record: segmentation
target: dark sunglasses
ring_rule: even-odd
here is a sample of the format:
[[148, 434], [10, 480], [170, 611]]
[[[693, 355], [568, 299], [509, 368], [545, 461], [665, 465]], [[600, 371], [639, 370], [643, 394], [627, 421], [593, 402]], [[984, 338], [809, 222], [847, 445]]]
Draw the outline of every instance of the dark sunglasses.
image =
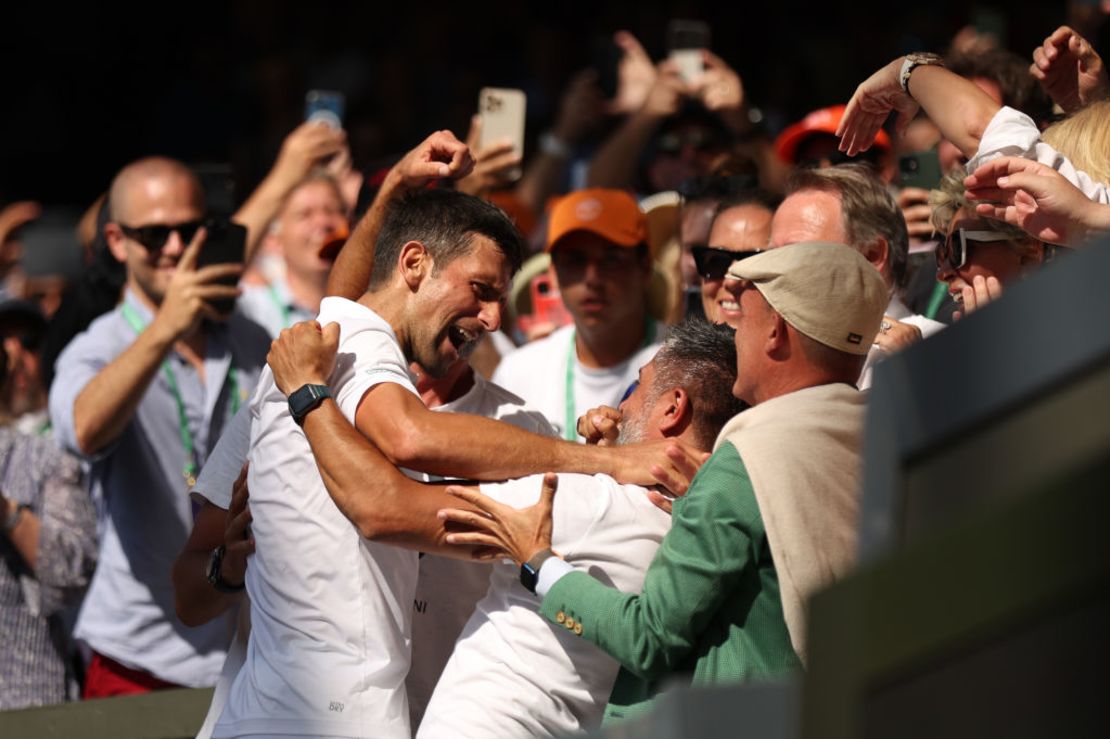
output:
[[733, 262], [758, 254], [760, 250], [733, 251], [717, 247], [700, 245], [692, 247], [691, 252], [694, 259], [698, 275], [704, 280], [722, 280]]
[[955, 229], [945, 240], [937, 245], [936, 250], [937, 271], [955, 271], [966, 264], [969, 242], [998, 242], [1011, 241], [1013, 236], [998, 231], [986, 230], [975, 230]]
[[134, 227], [116, 222], [120, 229], [127, 237], [141, 244], [150, 251], [159, 251], [165, 246], [171, 234], [176, 231], [184, 244], [190, 243], [200, 228], [206, 224], [203, 220], [194, 220], [175, 224], [156, 224]]

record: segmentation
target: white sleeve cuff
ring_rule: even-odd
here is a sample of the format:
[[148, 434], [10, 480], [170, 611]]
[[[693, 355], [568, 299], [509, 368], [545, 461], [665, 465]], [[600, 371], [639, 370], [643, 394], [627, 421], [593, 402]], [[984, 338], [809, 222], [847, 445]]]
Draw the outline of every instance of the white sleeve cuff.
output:
[[554, 586], [557, 581], [567, 574], [574, 571], [574, 567], [561, 558], [555, 557], [550, 557], [541, 566], [537, 581], [536, 592], [541, 598], [545, 597], [547, 593]]

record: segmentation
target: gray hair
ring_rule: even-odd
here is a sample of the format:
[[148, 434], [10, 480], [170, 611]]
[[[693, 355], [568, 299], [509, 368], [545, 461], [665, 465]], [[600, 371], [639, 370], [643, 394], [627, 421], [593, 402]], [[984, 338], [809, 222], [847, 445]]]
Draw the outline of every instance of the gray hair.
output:
[[[957, 212], [968, 205], [964, 183], [965, 173], [962, 168], [955, 168], [942, 178], [939, 188], [930, 192], [929, 203], [932, 208], [931, 221], [935, 229], [942, 234], [947, 233]], [[1011, 237], [1012, 241], [1020, 243], [1028, 241], [1031, 237], [1022, 229], [1002, 221], [989, 219], [994, 229]]]
[[656, 373], [652, 390], [661, 392], [671, 387], [681, 387], [686, 390], [692, 404], [694, 436], [697, 445], [704, 450], [710, 450], [720, 430], [729, 420], [746, 407], [744, 403], [733, 396], [732, 391], [737, 375], [734, 329], [724, 324], [712, 324], [702, 319], [689, 319], [669, 329], [654, 359]]
[[893, 196], [885, 184], [864, 164], [843, 164], [835, 166], [817, 169], [796, 169], [788, 179], [786, 188], [787, 196], [802, 190], [820, 190], [836, 192], [840, 197], [842, 218], [849, 245], [858, 250], [881, 237], [888, 243], [889, 253], [890, 276], [895, 286], [901, 288], [906, 283], [909, 240], [905, 219]]

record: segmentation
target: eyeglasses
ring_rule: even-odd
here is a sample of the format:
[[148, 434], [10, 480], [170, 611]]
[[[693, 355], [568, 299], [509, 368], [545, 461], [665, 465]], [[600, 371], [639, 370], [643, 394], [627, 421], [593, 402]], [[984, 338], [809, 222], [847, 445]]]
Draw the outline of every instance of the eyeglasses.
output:
[[1001, 242], [1013, 240], [1013, 236], [999, 231], [955, 229], [945, 240], [937, 245], [935, 252], [938, 272], [957, 270], [966, 264], [968, 251], [968, 242]]
[[194, 220], [175, 224], [154, 224], [137, 227], [128, 226], [122, 223], [117, 223], [121, 231], [129, 238], [141, 244], [148, 250], [154, 252], [159, 251], [165, 246], [171, 234], [176, 231], [183, 243], [187, 244], [192, 241], [198, 231], [204, 224], [204, 220]]
[[698, 275], [704, 280], [723, 280], [729, 268], [733, 262], [758, 254], [761, 250], [734, 251], [718, 247], [697, 245], [691, 248]]

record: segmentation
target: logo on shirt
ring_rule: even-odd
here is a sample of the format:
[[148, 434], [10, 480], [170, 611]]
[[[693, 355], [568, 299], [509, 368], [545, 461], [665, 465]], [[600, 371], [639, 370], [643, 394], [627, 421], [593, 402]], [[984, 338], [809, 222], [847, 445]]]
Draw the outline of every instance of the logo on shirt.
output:
[[344, 709], [344, 703], [337, 701], [330, 701], [328, 710], [333, 712], [337, 712], [341, 713]]

